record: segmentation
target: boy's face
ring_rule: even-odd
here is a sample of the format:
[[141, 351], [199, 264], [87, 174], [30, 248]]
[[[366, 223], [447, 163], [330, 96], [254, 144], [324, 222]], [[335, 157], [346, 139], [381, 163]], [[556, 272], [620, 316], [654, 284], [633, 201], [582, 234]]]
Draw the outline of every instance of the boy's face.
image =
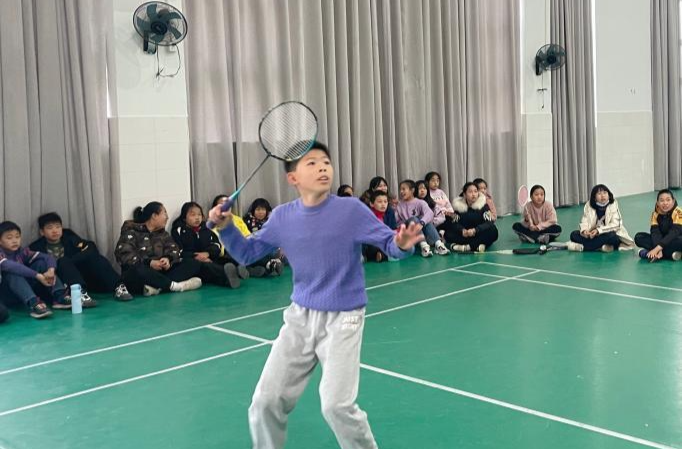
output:
[[17, 250], [21, 247], [21, 233], [16, 230], [12, 230], [2, 234], [0, 237], [0, 247], [1, 249], [13, 252]]
[[263, 207], [260, 206], [255, 208], [254, 213], [254, 217], [259, 220], [262, 220], [266, 218], [267, 214], [267, 209]]
[[299, 193], [318, 194], [328, 193], [332, 184], [334, 171], [329, 158], [323, 150], [313, 149], [304, 155], [298, 162], [294, 171], [287, 173], [287, 179], [290, 185], [295, 186], [299, 191]]
[[440, 184], [440, 180], [439, 176], [432, 176], [428, 182], [429, 187], [431, 190], [435, 190], [439, 188]]
[[41, 236], [45, 237], [49, 243], [56, 243], [60, 241], [62, 237], [63, 233], [63, 228], [61, 223], [55, 222], [53, 223], [49, 223], [44, 226], [40, 231]]
[[186, 216], [186, 222], [188, 226], [193, 227], [198, 227], [201, 223], [203, 219], [203, 216], [200, 209], [196, 207], [191, 207]]
[[388, 206], [388, 197], [384, 195], [380, 195], [382, 196], [378, 196], [372, 204], [372, 207], [376, 210], [380, 212], [384, 212], [387, 210]]
[[408, 201], [412, 199], [413, 199], [414, 195], [413, 191], [408, 184], [404, 183], [400, 185], [400, 196], [403, 201]]

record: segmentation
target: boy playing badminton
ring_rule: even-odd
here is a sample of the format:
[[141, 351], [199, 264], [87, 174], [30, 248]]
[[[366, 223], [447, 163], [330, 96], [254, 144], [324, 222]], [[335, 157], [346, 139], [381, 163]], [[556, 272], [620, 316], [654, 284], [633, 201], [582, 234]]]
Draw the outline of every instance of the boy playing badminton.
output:
[[359, 379], [360, 350], [367, 299], [361, 256], [362, 244], [375, 246], [391, 257], [402, 258], [412, 254], [414, 245], [422, 240], [421, 226], [415, 224], [393, 231], [378, 220], [367, 207], [355, 198], [341, 198], [330, 194], [334, 172], [327, 147], [317, 142], [300, 160], [285, 163], [288, 183], [297, 188], [300, 198], [275, 208], [269, 220], [257, 234], [246, 240], [230, 222], [231, 213], [221, 212], [220, 205], [210, 211], [210, 220], [225, 227], [221, 232], [221, 239], [227, 243], [229, 253], [245, 266], [281, 247], [288, 257], [293, 273], [292, 304], [284, 311], [284, 323], [268, 357], [249, 409], [249, 422], [254, 449], [281, 448], [285, 445], [288, 414], [292, 411], [318, 362], [323, 366], [320, 388], [322, 412], [343, 449], [366, 449], [377, 447], [365, 414], [356, 403]]

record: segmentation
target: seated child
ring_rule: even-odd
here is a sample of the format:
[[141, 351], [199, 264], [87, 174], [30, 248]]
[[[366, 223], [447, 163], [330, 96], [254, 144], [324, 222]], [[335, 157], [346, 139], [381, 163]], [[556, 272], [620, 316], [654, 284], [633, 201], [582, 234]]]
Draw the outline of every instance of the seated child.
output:
[[619, 206], [611, 191], [604, 184], [598, 184], [592, 188], [589, 201], [585, 204], [582, 218], [580, 224], [580, 229], [572, 232], [567, 246], [569, 251], [594, 251], [611, 252], [615, 249], [622, 250], [629, 250], [634, 248], [634, 242], [623, 225], [623, 221]]
[[531, 200], [524, 207], [523, 216], [524, 220], [513, 224], [512, 228], [519, 237], [522, 242], [537, 243], [546, 244], [556, 239], [560, 234], [562, 229], [557, 223], [557, 214], [551, 202], [545, 200], [545, 191], [543, 187], [539, 185], [534, 185], [531, 189]]
[[89, 294], [89, 290], [113, 293], [115, 299], [121, 301], [128, 301], [133, 299], [119, 275], [108, 260], [100, 254], [94, 242], [83, 239], [71, 230], [62, 226], [62, 218], [56, 213], [52, 212], [43, 215], [38, 218], [41, 237], [29, 245], [31, 250], [49, 254], [57, 260], [56, 273], [61, 280], [69, 286], [77, 284], [81, 286], [82, 307], [87, 308], [96, 306], [96, 302]]
[[61, 280], [56, 276], [56, 262], [54, 258], [47, 254], [32, 251], [28, 248], [21, 248], [21, 230], [17, 224], [9, 221], [0, 223], [0, 270], [2, 274], [2, 280], [0, 284], [0, 302], [8, 303], [17, 300], [23, 303], [28, 309], [31, 317], [38, 319], [49, 317], [52, 313], [42, 299], [46, 299], [52, 302], [52, 309], [71, 309], [71, 300], [70, 296]]
[[[386, 192], [378, 190], [373, 192], [370, 198], [371, 205], [370, 208], [379, 221], [385, 224], [394, 230], [397, 229], [397, 224], [394, 220], [391, 224], [387, 223], [387, 217], [386, 212], [388, 208], [388, 196]], [[382, 262], [388, 260], [388, 256], [376, 247], [368, 245], [363, 245], [363, 255], [367, 261]]]
[[474, 251], [483, 252], [493, 244], [498, 239], [498, 232], [484, 194], [479, 192], [474, 182], [466, 182], [460, 195], [453, 203], [454, 213], [453, 226], [446, 228], [445, 237], [448, 242], [452, 242], [451, 249], [456, 252], [465, 252]]
[[679, 207], [673, 194], [669, 189], [663, 189], [658, 192], [656, 205], [650, 221], [650, 233], [641, 232], [636, 234], [635, 239], [636, 245], [642, 248], [639, 253], [640, 258], [648, 259], [653, 262], [664, 258], [670, 260], [679, 261], [682, 257], [682, 209]]
[[486, 203], [488, 206], [492, 220], [495, 221], [497, 220], [497, 214], [496, 209], [492, 195], [485, 180], [481, 178], [476, 178], [473, 182], [476, 186], [479, 192], [484, 194], [486, 198]]
[[438, 232], [432, 222], [433, 218], [433, 213], [426, 202], [415, 197], [416, 189], [416, 185], [414, 181], [410, 180], [405, 180], [400, 183], [400, 192], [401, 200], [396, 211], [396, 216], [398, 225], [405, 224], [407, 227], [410, 223], [414, 222], [422, 225], [422, 232], [425, 237], [426, 241], [420, 242], [421, 253], [422, 257], [431, 257], [433, 254], [429, 246], [434, 244], [436, 253], [444, 256], [449, 254], [449, 251], [441, 240]]
[[187, 202], [182, 205], [180, 216], [172, 223], [171, 234], [180, 249], [182, 259], [194, 259], [201, 264], [199, 275], [203, 282], [207, 282], [222, 286], [228, 286], [232, 288], [239, 288], [241, 284], [240, 279], [246, 279], [250, 276], [246, 268], [240, 265], [238, 266], [231, 262], [221, 263], [213, 262], [218, 259], [221, 251], [221, 245], [218, 236], [207, 227], [204, 218], [203, 210], [197, 202]]

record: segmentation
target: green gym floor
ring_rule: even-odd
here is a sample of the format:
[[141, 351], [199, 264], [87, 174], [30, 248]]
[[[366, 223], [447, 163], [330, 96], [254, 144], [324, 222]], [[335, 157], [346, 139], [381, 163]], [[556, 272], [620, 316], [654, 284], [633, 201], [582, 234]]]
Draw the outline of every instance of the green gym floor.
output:
[[[639, 261], [632, 252], [606, 254], [557, 251], [543, 255], [455, 255], [425, 260], [417, 256], [401, 263], [365, 264], [369, 297], [363, 347], [359, 405], [366, 410], [380, 448], [430, 448], [682, 448], [682, 283], [679, 263]], [[58, 310], [50, 320], [36, 321], [15, 309], [9, 322], [0, 327], [0, 449], [219, 448], [250, 448], [246, 409], [270, 348], [268, 342], [276, 337], [291, 288], [290, 272], [279, 278], [248, 281], [237, 291], [208, 286], [196, 292], [142, 298], [123, 304], [101, 296], [100, 306], [76, 316]], [[315, 449], [339, 447], [321, 415], [317, 390], [320, 368], [290, 418], [288, 448]], [[629, 234], [648, 229], [648, 220], [655, 198], [653, 193], [620, 199]], [[510, 228], [517, 216], [500, 219], [501, 240], [491, 249], [520, 247]], [[564, 241], [580, 219], [582, 207], [558, 210]]]

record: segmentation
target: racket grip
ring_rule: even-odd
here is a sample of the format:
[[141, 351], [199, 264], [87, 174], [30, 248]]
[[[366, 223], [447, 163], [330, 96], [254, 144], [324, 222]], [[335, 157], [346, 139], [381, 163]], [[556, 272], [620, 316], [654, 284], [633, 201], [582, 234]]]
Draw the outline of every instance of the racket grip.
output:
[[[234, 201], [232, 198], [228, 198], [225, 203], [221, 206], [221, 212], [227, 212], [234, 205]], [[210, 220], [206, 222], [206, 226], [210, 229], [213, 229], [216, 225], [217, 224]]]

